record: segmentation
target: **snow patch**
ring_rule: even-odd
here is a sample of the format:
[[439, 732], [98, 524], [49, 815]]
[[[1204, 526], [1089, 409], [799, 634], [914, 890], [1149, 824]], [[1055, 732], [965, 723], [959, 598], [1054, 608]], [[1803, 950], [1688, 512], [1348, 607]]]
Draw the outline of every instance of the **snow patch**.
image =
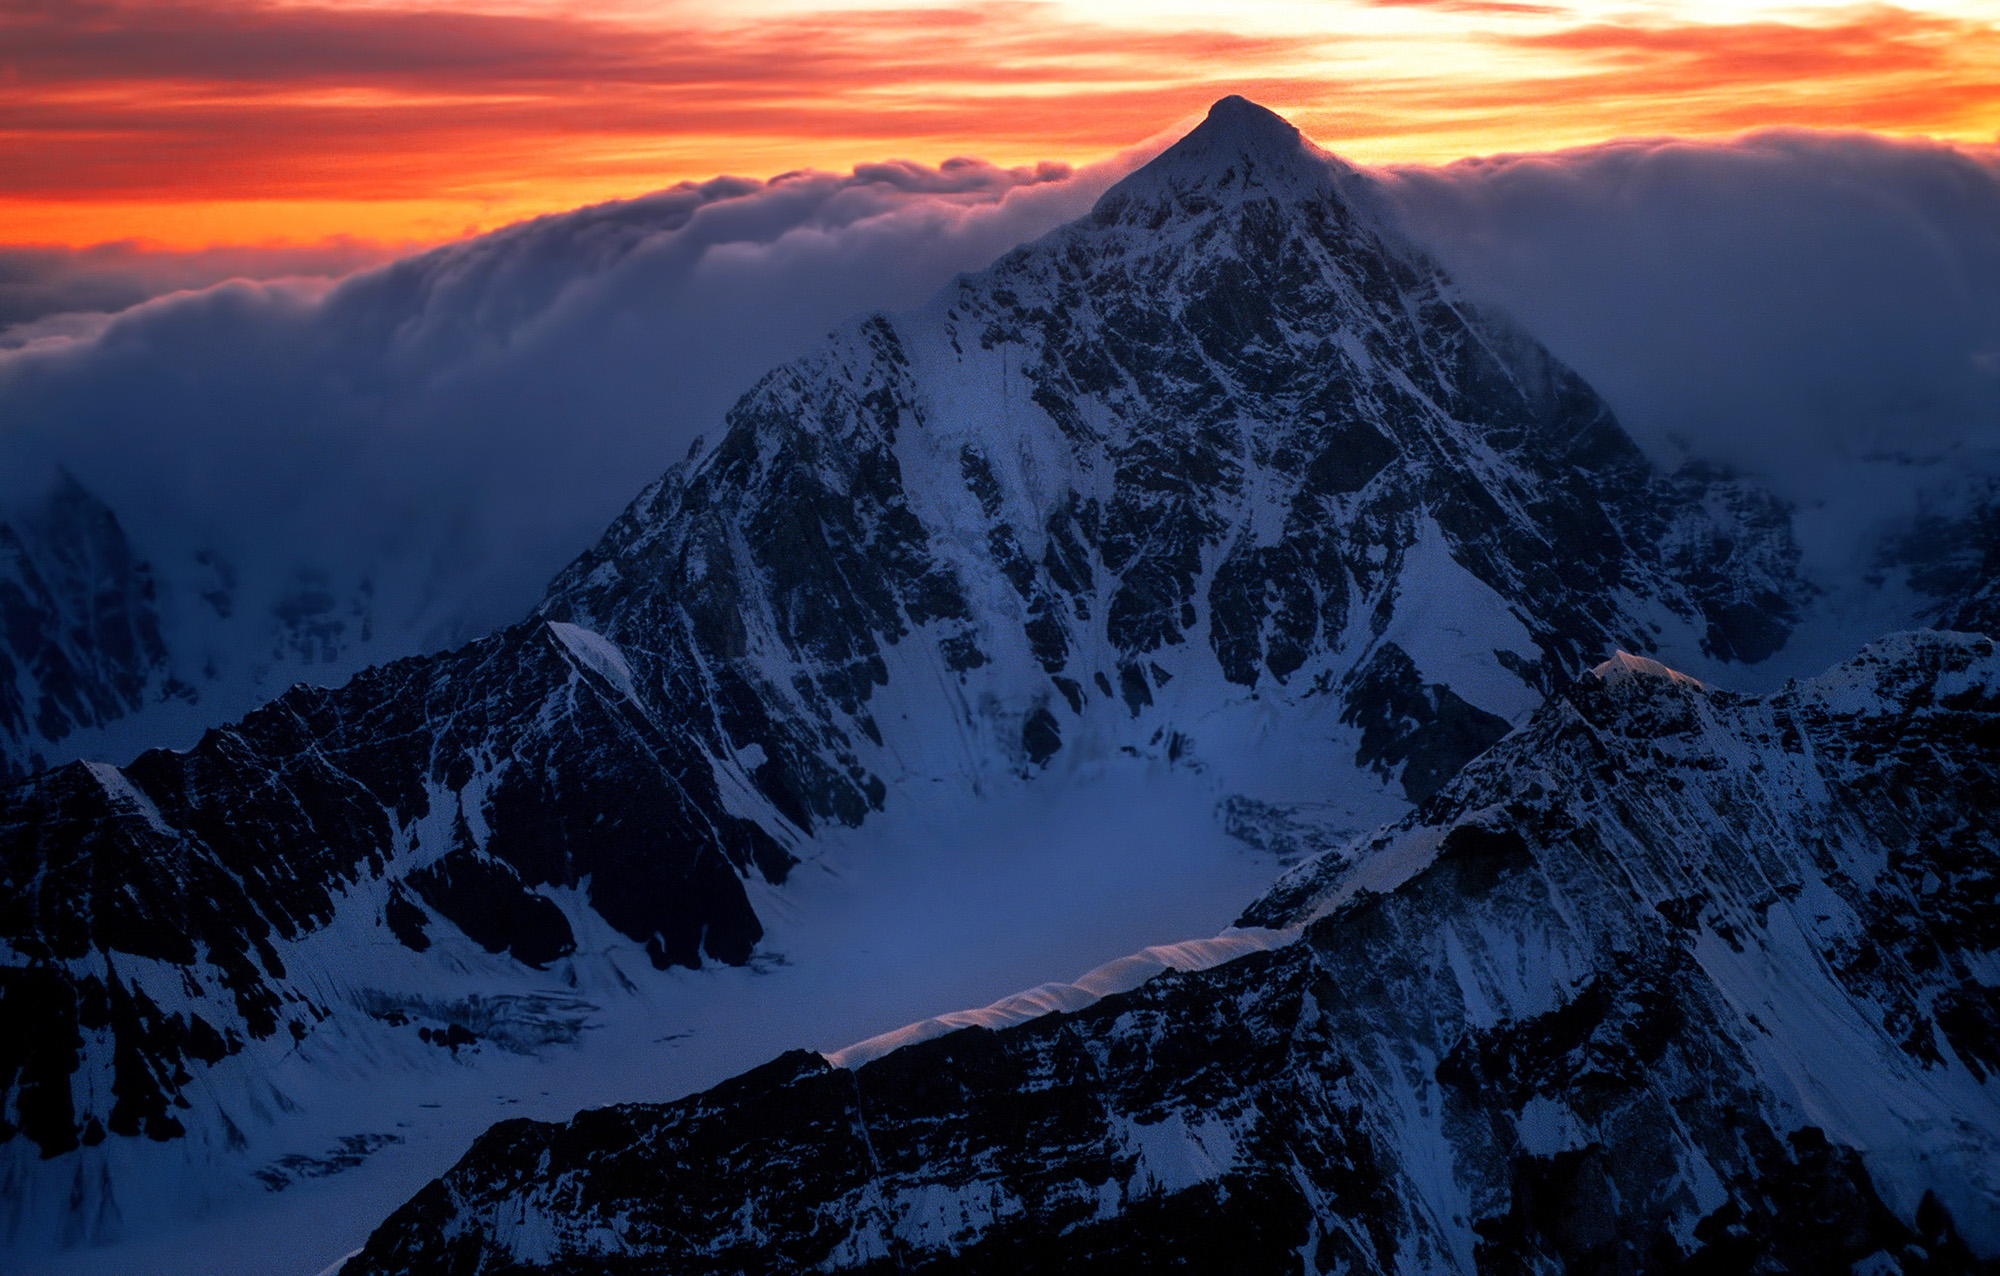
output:
[[1505, 597], [1455, 559], [1445, 534], [1433, 518], [1424, 518], [1417, 537], [1404, 554], [1396, 586], [1396, 609], [1384, 638], [1403, 648], [1425, 682], [1444, 684], [1470, 704], [1515, 723], [1541, 703], [1540, 693], [1500, 662], [1498, 652], [1510, 652], [1526, 665], [1541, 657], [1532, 635]]
[[627, 698], [637, 699], [636, 678], [623, 653], [614, 643], [593, 631], [568, 622], [548, 621], [547, 626], [573, 659], [608, 680]]
[[156, 832], [179, 841], [180, 834], [168, 823], [151, 798], [141, 791], [116, 767], [104, 762], [89, 762], [84, 764], [116, 807], [130, 810], [142, 817]]

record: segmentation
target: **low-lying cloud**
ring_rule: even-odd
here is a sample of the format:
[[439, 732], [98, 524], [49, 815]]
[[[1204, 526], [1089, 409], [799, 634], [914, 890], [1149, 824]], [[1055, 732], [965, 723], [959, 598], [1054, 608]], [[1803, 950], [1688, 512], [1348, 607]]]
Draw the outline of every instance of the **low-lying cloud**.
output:
[[1621, 142], [1554, 154], [1495, 157], [1439, 167], [1384, 170], [1384, 187], [1401, 220], [1473, 294], [1500, 302], [1604, 393], [1640, 440], [1663, 460], [1691, 454], [1757, 473], [1797, 501], [1815, 500], [1836, 471], [1870, 455], [1970, 459], [2000, 447], [2000, 150], [1847, 134], [1775, 130], [1720, 144], [1665, 140]]
[[331, 280], [409, 252], [409, 248], [352, 239], [337, 239], [308, 246], [218, 247], [194, 250], [171, 250], [135, 241], [110, 243], [81, 248], [53, 246], [0, 246], [0, 350], [13, 349], [47, 337], [84, 335], [99, 330], [110, 316], [148, 300], [174, 292], [205, 288], [235, 278], [263, 279], [290, 278]]
[[[763, 181], [725, 177], [534, 221], [407, 258], [338, 282], [240, 280], [147, 301], [61, 336], [77, 316], [43, 313], [29, 322], [41, 339], [0, 356], [0, 511], [65, 467], [112, 505], [146, 554], [173, 562], [213, 549], [230, 562], [248, 594], [273, 594], [304, 572], [342, 593], [368, 580], [382, 642], [404, 646], [463, 637], [522, 613], [555, 569], [590, 540], [640, 487], [681, 455], [755, 378], [857, 311], [915, 305], [951, 278], [1081, 213], [1131, 160], [1075, 172], [1060, 164], [1010, 168], [959, 158], [934, 167], [902, 162], [871, 164], [844, 175], [802, 171]], [[44, 272], [45, 292], [100, 307], [155, 285], [143, 267], [126, 278]], [[17, 314], [61, 303], [26, 299]]]

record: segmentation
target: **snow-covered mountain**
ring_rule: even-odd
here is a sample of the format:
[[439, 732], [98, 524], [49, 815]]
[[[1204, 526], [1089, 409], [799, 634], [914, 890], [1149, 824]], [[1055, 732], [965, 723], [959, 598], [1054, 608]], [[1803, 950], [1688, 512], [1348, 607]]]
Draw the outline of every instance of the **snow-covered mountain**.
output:
[[42, 745], [128, 714], [139, 705], [187, 693], [170, 675], [151, 570], [133, 551], [113, 512], [66, 474], [43, 495], [0, 526], [0, 666], [0, 779], [32, 769]]
[[440, 632], [419, 621], [383, 634], [375, 628], [384, 617], [368, 579], [336, 583], [327, 573], [302, 566], [246, 582], [231, 559], [205, 548], [157, 561], [145, 553], [112, 506], [67, 471], [57, 469], [10, 501], [0, 523], [0, 779], [17, 779], [57, 763], [85, 758], [129, 759], [150, 745], [191, 743], [205, 727], [245, 713], [301, 678], [340, 682], [377, 658], [435, 646]]
[[1621, 655], [1561, 690], [1526, 723], [1401, 822], [1298, 869], [1244, 916], [1251, 953], [1212, 967], [1194, 944], [1188, 966], [1097, 1001], [1043, 989], [1045, 1015], [995, 1032], [975, 1025], [886, 1051], [789, 1055], [680, 1104], [610, 1106], [559, 1124], [504, 1121], [386, 1222], [342, 1273], [626, 1271], [1235, 1271], [1969, 1271], [2000, 1255], [2000, 1014], [1994, 987], [2000, 928], [2000, 653], [1987, 635], [1924, 632], [1891, 636], [1826, 674], [1761, 699], [1712, 689], [1653, 661]]
[[[1423, 803], [1551, 691], [1616, 647], [1657, 653], [1706, 675], [1783, 644], [1803, 596], [1783, 508], [1711, 470], [1656, 473], [1590, 389], [1502, 317], [1482, 313], [1370, 211], [1367, 182], [1258, 106], [1228, 98], [1187, 138], [1107, 193], [1090, 215], [959, 281], [921, 312], [863, 320], [763, 380], [734, 407], [719, 438], [651, 487], [551, 588], [537, 615], [460, 649], [374, 667], [337, 690], [300, 687], [183, 753], [151, 752], [125, 768], [72, 763], [0, 793], [0, 937], [7, 945], [0, 1055], [10, 1233], [25, 1247], [139, 1234], [276, 1176], [288, 1185], [407, 1137], [406, 1078], [494, 1069], [631, 1030], [618, 1005], [674, 1006], [656, 1037], [765, 986], [675, 970], [811, 963], [835, 979], [902, 952], [886, 985], [921, 1002], [972, 960], [1005, 979], [1145, 926], [1234, 906], [1216, 884], [1269, 876], [1275, 858], [1244, 868], [1225, 831], [1281, 854]], [[943, 877], [926, 895], [872, 900], [873, 940], [809, 943], [828, 881], [863, 882], [889, 862]], [[782, 1027], [793, 1040], [846, 1024], [834, 997]], [[959, 960], [917, 955], [926, 923]], [[1074, 821], [1004, 820], [1067, 803]]]

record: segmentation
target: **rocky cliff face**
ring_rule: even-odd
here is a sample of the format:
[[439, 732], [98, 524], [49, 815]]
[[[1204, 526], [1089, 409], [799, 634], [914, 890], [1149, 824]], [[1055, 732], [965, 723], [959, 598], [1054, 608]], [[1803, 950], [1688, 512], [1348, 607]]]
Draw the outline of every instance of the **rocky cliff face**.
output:
[[976, 812], [984, 786], [1099, 757], [1158, 757], [1223, 795], [1325, 797], [1388, 814], [1437, 790], [1551, 688], [1617, 645], [1713, 663], [1760, 658], [1783, 639], [1799, 593], [1783, 511], [1717, 474], [1655, 474], [1587, 387], [1502, 319], [1470, 310], [1433, 265], [1375, 222], [1363, 181], [1262, 109], [1232, 98], [1183, 142], [1109, 193], [1091, 216], [963, 280], [922, 313], [859, 322], [745, 396], [714, 443], [650, 488], [552, 588], [537, 617], [456, 651], [377, 667], [337, 690], [298, 688], [183, 754], [151, 753], [123, 770], [75, 763], [0, 793], [0, 936], [6, 943], [0, 1134], [44, 1157], [91, 1158], [120, 1139], [196, 1137], [227, 1153], [237, 1122], [202, 1078], [226, 1058], [246, 1077], [327, 1025], [382, 1019], [383, 990], [341, 954], [362, 943], [411, 988], [457, 966], [429, 952], [442, 934], [562, 979], [583, 931], [642, 950], [656, 967], [745, 962], [765, 930], [756, 904], [825, 829], [859, 824], [918, 784], [946, 786]]
[[48, 745], [129, 713], [148, 701], [187, 695], [191, 690], [171, 675], [151, 569], [135, 554], [113, 512], [72, 478], [62, 474], [47, 493], [0, 526], [0, 780], [38, 768]]
[[1894, 636], [1824, 676], [1763, 699], [1718, 692], [1647, 661], [1624, 657], [1579, 680], [1402, 822], [1296, 871], [1244, 918], [1295, 936], [1290, 943], [997, 1032], [971, 1027], [846, 1068], [801, 1052], [682, 1103], [588, 1111], [566, 1124], [503, 1123], [380, 1228], [349, 1272], [1124, 1271], [1154, 1263], [1201, 1271], [1968, 1270], [2000, 1250], [2000, 1025], [1991, 978], [2000, 930], [1992, 852], [2000, 826], [2000, 656], [1989, 638], [1927, 633]]
[[1941, 607], [1939, 624], [1946, 628], [2000, 635], [2000, 500], [1996, 500], [1968, 521], [1971, 531], [1967, 539], [1981, 548], [1972, 570], [1951, 582], [1955, 587], [1947, 602]]
[[389, 637], [376, 633], [377, 603], [369, 577], [337, 581], [325, 571], [295, 565], [274, 578], [245, 583], [236, 565], [213, 550], [173, 548], [150, 558], [113, 508], [72, 476], [57, 470], [40, 495], [17, 501], [0, 520], [0, 781], [14, 781], [77, 759], [132, 758], [148, 746], [194, 742], [204, 726], [227, 721], [271, 699], [297, 680], [339, 681], [384, 655], [400, 655], [436, 646], [435, 633], [414, 622]]

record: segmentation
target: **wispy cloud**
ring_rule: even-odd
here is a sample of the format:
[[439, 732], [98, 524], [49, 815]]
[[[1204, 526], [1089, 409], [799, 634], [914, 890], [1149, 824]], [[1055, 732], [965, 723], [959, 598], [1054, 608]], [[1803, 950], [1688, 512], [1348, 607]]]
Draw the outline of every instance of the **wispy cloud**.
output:
[[1369, 5], [1380, 8], [1397, 8], [1420, 9], [1455, 14], [1471, 14], [1487, 16], [1531, 16], [1544, 17], [1565, 15], [1565, 9], [1555, 4], [1531, 3], [1526, 0], [1365, 0]]
[[1601, 23], [1508, 38], [1513, 47], [1581, 57], [1587, 68], [1566, 84], [1607, 106], [1640, 103], [1663, 131], [1716, 131], [1776, 125], [1996, 134], [2000, 123], [2000, 25], [1891, 7], [1849, 9], [1834, 20], [1814, 24], [1756, 21], [1723, 24]]
[[[794, 15], [757, 24], [616, 22], [596, 17], [225, 3], [69, 2], [43, 4], [0, 21], [0, 109], [7, 111], [9, 161], [0, 194], [33, 200], [300, 199], [510, 201], [524, 185], [558, 208], [593, 181], [602, 195], [688, 172], [779, 170], [901, 147], [944, 154], [967, 147], [1024, 159], [1125, 145], [1245, 81], [1295, 89], [1266, 67], [1306, 54], [1326, 37], [1248, 36], [1222, 31], [1140, 31], [1062, 20], [1049, 5], [1015, 3]], [[1158, 81], [1160, 64], [1183, 68], [1169, 85]]]

